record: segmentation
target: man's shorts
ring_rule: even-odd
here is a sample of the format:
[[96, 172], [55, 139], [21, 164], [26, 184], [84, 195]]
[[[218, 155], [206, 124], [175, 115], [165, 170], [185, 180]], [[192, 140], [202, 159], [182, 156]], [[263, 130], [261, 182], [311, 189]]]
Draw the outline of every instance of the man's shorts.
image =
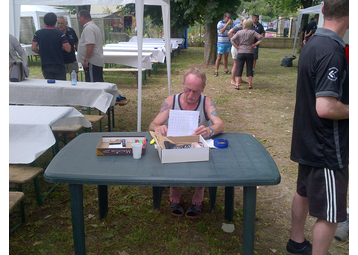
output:
[[236, 60], [237, 59], [238, 49], [237, 48], [233, 46], [231, 49], [231, 51], [232, 59]]
[[259, 49], [257, 45], [254, 49], [254, 60], [257, 60], [258, 58], [258, 51]]
[[325, 168], [320, 168], [299, 164], [299, 168], [297, 180], [297, 192], [300, 196], [308, 198], [309, 210], [310, 215], [333, 223], [342, 222], [347, 219], [347, 200], [348, 178], [348, 167], [338, 170], [332, 170]]
[[218, 42], [217, 47], [217, 54], [222, 54], [231, 52], [231, 44], [219, 44]]
[[79, 69], [78, 62], [77, 61], [67, 64], [65, 64], [66, 69], [66, 73], [70, 73], [71, 75], [72, 71], [72, 69], [73, 71], [74, 69], [77, 74]]

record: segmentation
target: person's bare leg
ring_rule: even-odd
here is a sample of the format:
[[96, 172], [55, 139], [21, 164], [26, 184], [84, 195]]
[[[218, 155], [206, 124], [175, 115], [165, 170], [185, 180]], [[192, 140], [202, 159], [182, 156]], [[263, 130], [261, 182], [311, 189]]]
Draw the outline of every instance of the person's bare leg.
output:
[[232, 77], [231, 84], [235, 84], [235, 77], [237, 69], [237, 59], [234, 59], [234, 61], [231, 73], [232, 73]]
[[203, 202], [204, 196], [205, 187], [197, 187], [195, 190], [195, 192], [192, 198], [192, 205], [201, 206], [202, 202]]
[[327, 221], [323, 219], [317, 219], [317, 220], [314, 226], [313, 232], [312, 255], [326, 255], [330, 246], [332, 242], [337, 225], [337, 223], [332, 223]]
[[253, 63], [253, 69], [255, 69], [256, 61], [254, 58]]
[[216, 67], [215, 72], [218, 72], [219, 68], [222, 55], [223, 54], [219, 54], [217, 55], [216, 64], [215, 62]]
[[294, 242], [300, 243], [304, 242], [305, 238], [304, 237], [304, 228], [306, 220], [308, 213], [308, 201], [307, 197], [302, 197], [297, 192], [294, 196], [292, 203], [292, 216], [291, 237], [290, 235], [291, 240], [296, 241]]
[[235, 78], [236, 80], [236, 84], [235, 82], [236, 88], [239, 88], [241, 84], [242, 79], [241, 78], [240, 76], [236, 76]]
[[170, 187], [170, 202], [178, 204], [182, 203], [181, 202], [181, 196], [180, 192], [179, 187]]
[[225, 54], [224, 52], [224, 57], [223, 61], [224, 67], [224, 71], [228, 71], [228, 54], [229, 54], [227, 51]]
[[249, 89], [250, 88], [252, 88], [252, 84], [253, 76], [248, 76]]

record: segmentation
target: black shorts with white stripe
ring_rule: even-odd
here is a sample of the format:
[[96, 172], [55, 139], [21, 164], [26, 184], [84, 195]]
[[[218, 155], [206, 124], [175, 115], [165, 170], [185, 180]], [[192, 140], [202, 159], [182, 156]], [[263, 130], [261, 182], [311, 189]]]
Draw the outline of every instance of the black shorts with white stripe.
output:
[[320, 168], [299, 164], [299, 168], [297, 180], [297, 192], [300, 196], [308, 198], [309, 210], [309, 214], [314, 217], [321, 218], [333, 223], [342, 222], [346, 220], [347, 216], [346, 208], [347, 208], [348, 171], [348, 167], [338, 170], [331, 170], [327, 168]]

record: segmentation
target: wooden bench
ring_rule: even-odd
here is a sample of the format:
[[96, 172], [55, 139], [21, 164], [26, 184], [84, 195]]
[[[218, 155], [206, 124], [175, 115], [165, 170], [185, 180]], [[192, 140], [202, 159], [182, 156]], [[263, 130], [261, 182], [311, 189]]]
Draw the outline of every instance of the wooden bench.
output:
[[[157, 60], [153, 60], [151, 61], [153, 68], [154, 74], [157, 74], [157, 68], [159, 64], [159, 61]], [[149, 71], [149, 75], [150, 77], [150, 73]]]
[[[103, 72], [131, 72], [131, 74], [136, 78], [137, 84], [138, 82], [138, 69], [134, 68], [103, 68]], [[142, 82], [144, 85], [147, 80], [146, 77], [146, 70], [148, 69], [142, 68]], [[79, 72], [81, 73], [81, 82], [82, 80], [82, 73], [84, 70], [83, 68], [79, 68]]]
[[18, 186], [17, 190], [21, 192], [23, 191], [23, 189], [22, 185], [31, 181], [32, 180], [34, 184], [34, 186], [36, 197], [37, 203], [41, 206], [43, 202], [52, 191], [54, 188], [53, 186], [44, 198], [42, 198], [38, 177], [37, 179], [37, 177], [44, 171], [43, 168], [37, 167], [23, 166], [17, 165], [9, 165], [9, 183]]
[[[93, 124], [99, 122], [100, 122], [100, 132], [102, 132], [102, 119], [105, 117], [101, 115], [84, 115], [86, 114], [82, 115], [87, 118], [87, 120]], [[88, 128], [85, 130], [90, 132], [91, 128]]]
[[10, 230], [10, 234], [18, 228], [21, 224], [25, 222], [25, 218], [24, 205], [23, 200], [25, 196], [23, 192], [14, 191], [10, 191], [9, 194], [9, 212], [10, 214], [19, 203], [20, 205], [21, 215], [21, 219], [19, 223], [18, 223]]
[[52, 130], [54, 134], [56, 141], [56, 142], [53, 148], [53, 155], [55, 156], [59, 151], [59, 141], [62, 141], [65, 146], [67, 143], [67, 138], [73, 138], [78, 135], [83, 127], [84, 126], [77, 124], [79, 125], [69, 125], [63, 126], [51, 127]]

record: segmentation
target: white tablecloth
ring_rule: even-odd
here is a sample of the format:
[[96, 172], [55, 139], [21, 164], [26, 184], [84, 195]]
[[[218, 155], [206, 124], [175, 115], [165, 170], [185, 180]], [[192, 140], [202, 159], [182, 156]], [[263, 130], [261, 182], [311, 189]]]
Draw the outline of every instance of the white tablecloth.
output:
[[[163, 42], [159, 42], [155, 43], [154, 42], [150, 43], [144, 43], [143, 41], [142, 48], [162, 48], [164, 53], [165, 52], [166, 52], [165, 44], [164, 40]], [[137, 42], [119, 42], [118, 45], [126, 47], [137, 47]], [[171, 47], [170, 52], [171, 52], [176, 49], [172, 44]]]
[[[151, 47], [153, 48], [143, 48], [142, 51], [143, 53], [146, 52], [152, 53], [151, 58], [152, 62], [154, 60], [160, 61], [158, 62], [163, 63], [165, 62], [165, 54], [163, 50], [163, 47], [158, 48]], [[117, 44], [108, 44], [103, 47], [103, 51], [113, 51], [130, 52], [134, 52], [138, 53], [138, 48], [133, 46], [129, 47], [125, 46], [121, 46]]]
[[[138, 68], [138, 52], [108, 51], [103, 51], [104, 58], [104, 62], [107, 63], [117, 64], [129, 66], [133, 67]], [[148, 69], [152, 69], [151, 58], [152, 53], [150, 52], [142, 52], [142, 68]]]
[[72, 107], [61, 107], [39, 106], [13, 106], [9, 105], [9, 164], [28, 164], [32, 162], [54, 144], [55, 144], [55, 138], [50, 126], [69, 125], [75, 125], [79, 124], [85, 127], [91, 127], [91, 123], [78, 111]]
[[[171, 38], [170, 40], [172, 48], [176, 49], [182, 44], [186, 41], [185, 40], [184, 38]], [[164, 43], [165, 41], [165, 39], [163, 38], [143, 38], [143, 44], [158, 43]], [[137, 36], [133, 36], [129, 41], [130, 42], [137, 42]]]
[[118, 94], [117, 84], [100, 82], [95, 83], [85, 82], [77, 82], [77, 86], [72, 86], [70, 81], [62, 81], [58, 80], [54, 83], [47, 83], [47, 80], [43, 79], [25, 79], [24, 81], [18, 82], [9, 82], [9, 104], [52, 105], [74, 105], [90, 107], [94, 107], [105, 113], [109, 107], [115, 105], [116, 98]]

